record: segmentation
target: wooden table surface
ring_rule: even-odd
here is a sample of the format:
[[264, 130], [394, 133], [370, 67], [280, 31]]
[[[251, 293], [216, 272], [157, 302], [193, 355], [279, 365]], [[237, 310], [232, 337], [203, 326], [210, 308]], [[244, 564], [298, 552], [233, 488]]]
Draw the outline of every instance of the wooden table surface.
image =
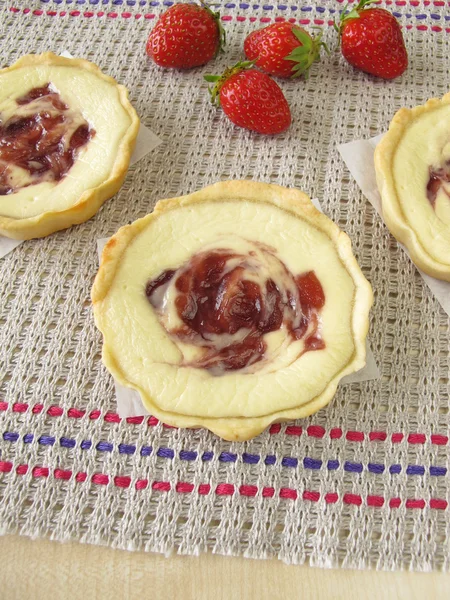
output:
[[66, 599], [71, 600], [112, 599], [143, 600], [147, 598], [175, 600], [234, 599], [284, 600], [290, 598], [322, 600], [327, 598], [351, 600], [372, 599], [429, 600], [450, 598], [450, 574], [432, 573], [387, 572], [313, 569], [309, 567], [288, 566], [276, 560], [255, 560], [220, 556], [209, 554], [198, 557], [172, 556], [168, 558], [155, 554], [114, 550], [110, 548], [71, 543], [63, 544], [46, 540], [33, 540], [17, 536], [0, 537], [0, 599], [11, 600], [20, 599], [41, 600]]

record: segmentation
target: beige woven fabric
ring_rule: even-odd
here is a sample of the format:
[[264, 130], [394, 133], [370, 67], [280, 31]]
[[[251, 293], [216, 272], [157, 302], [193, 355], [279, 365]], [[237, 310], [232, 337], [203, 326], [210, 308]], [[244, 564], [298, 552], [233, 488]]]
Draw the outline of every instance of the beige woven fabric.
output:
[[[163, 4], [137, 1], [16, 1], [2, 6], [0, 47], [3, 66], [30, 52], [69, 50], [73, 55], [88, 58], [129, 88], [132, 100], [144, 123], [163, 140], [163, 145], [131, 168], [122, 190], [88, 223], [37, 241], [25, 242], [0, 262], [0, 343], [1, 387], [0, 526], [3, 531], [168, 553], [174, 550], [191, 554], [206, 550], [257, 557], [278, 556], [285, 561], [326, 566], [432, 569], [450, 567], [448, 498], [449, 321], [412, 265], [351, 179], [336, 149], [338, 144], [384, 131], [395, 111], [449, 91], [449, 34], [445, 30], [448, 7], [407, 1], [390, 9], [401, 12], [411, 63], [404, 77], [388, 83], [353, 70], [335, 52], [313, 68], [310, 79], [280, 83], [292, 108], [293, 124], [287, 133], [273, 138], [258, 136], [235, 127], [209, 103], [203, 73], [218, 72], [241, 56], [243, 38], [264, 19], [288, 18], [329, 20], [342, 3], [322, 0], [307, 11], [294, 2], [259, 4], [222, 3], [228, 42], [227, 52], [208, 66], [186, 73], [161, 71], [145, 58], [145, 40]], [[116, 422], [113, 381], [100, 363], [101, 339], [94, 326], [88, 294], [97, 268], [96, 239], [114, 234], [118, 227], [147, 213], [159, 198], [187, 193], [221, 179], [249, 178], [297, 187], [320, 199], [325, 212], [350, 234], [360, 265], [376, 292], [369, 340], [382, 374], [381, 380], [341, 387], [331, 405], [309, 419], [272, 430], [245, 444], [229, 444], [206, 432], [168, 429], [152, 420], [139, 423]], [[326, 24], [326, 39], [333, 47], [337, 36]]]

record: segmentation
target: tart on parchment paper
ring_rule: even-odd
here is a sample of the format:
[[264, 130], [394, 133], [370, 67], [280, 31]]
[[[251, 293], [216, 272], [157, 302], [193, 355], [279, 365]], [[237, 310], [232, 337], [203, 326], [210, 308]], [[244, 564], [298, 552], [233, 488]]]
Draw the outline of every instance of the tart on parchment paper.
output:
[[92, 291], [95, 321], [103, 336], [103, 362], [118, 382], [138, 391], [147, 410], [168, 424], [183, 427], [205, 427], [227, 440], [246, 440], [262, 432], [271, 423], [305, 417], [329, 403], [341, 378], [365, 366], [365, 341], [373, 292], [352, 254], [350, 239], [300, 191], [251, 181], [229, 181], [216, 184], [189, 195], [158, 202], [152, 213], [120, 229], [106, 244]]
[[24, 56], [11, 66], [0, 71], [0, 234], [15, 239], [28, 239], [46, 236], [54, 232], [88, 220], [97, 212], [103, 203], [118, 191], [125, 177], [139, 128], [139, 119], [128, 99], [128, 91], [112, 78], [102, 73], [96, 65], [85, 60], [64, 58], [50, 53]]
[[382, 208], [383, 216], [389, 229], [396, 239], [406, 246], [414, 263], [423, 271], [433, 277], [450, 282], [450, 92], [441, 99], [430, 99], [425, 104], [411, 109], [403, 108], [396, 113], [387, 132], [377, 146], [375, 153], [375, 164], [378, 186], [382, 200]]

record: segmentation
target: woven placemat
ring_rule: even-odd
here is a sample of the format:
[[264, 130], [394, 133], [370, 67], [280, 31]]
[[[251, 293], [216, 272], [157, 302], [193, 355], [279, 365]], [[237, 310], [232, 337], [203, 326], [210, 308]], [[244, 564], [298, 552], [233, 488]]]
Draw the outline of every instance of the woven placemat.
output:
[[[314, 5], [289, 2], [220, 3], [229, 44], [226, 53], [208, 66], [186, 73], [162, 71], [148, 61], [143, 47], [157, 16], [170, 2], [139, 0], [16, 0], [1, 7], [1, 62], [4, 67], [28, 52], [67, 51], [93, 61], [127, 87], [143, 122], [164, 141], [160, 147], [131, 168], [121, 191], [91, 221], [43, 240], [26, 242], [0, 261], [0, 423], [0, 531], [168, 553], [172, 551], [193, 554], [204, 551], [260, 557], [277, 556], [288, 562], [330, 566], [431, 569], [450, 567], [449, 526], [449, 321], [408, 259], [354, 183], [337, 152], [337, 144], [385, 131], [395, 110], [444, 94], [450, 88], [448, 1], [386, 1], [404, 27], [411, 65], [402, 78], [387, 83], [353, 70], [336, 52], [313, 68], [309, 79], [281, 83], [292, 110], [294, 123], [287, 133], [270, 139], [235, 128], [209, 101], [202, 74], [220, 71], [241, 56], [242, 40], [253, 29], [281, 17], [323, 26], [331, 47], [337, 39], [330, 23], [344, 4], [322, 0]], [[101, 338], [94, 326], [89, 295], [97, 267], [96, 239], [112, 235], [120, 226], [149, 212], [157, 199], [190, 192], [218, 180], [247, 177], [296, 187], [321, 200], [324, 211], [350, 235], [357, 258], [375, 293], [369, 340], [382, 374], [381, 380], [342, 386], [329, 406], [309, 419], [273, 427], [248, 443], [227, 443], [205, 431], [184, 431], [166, 427], [152, 417], [121, 420], [115, 412], [113, 381], [100, 362]]]

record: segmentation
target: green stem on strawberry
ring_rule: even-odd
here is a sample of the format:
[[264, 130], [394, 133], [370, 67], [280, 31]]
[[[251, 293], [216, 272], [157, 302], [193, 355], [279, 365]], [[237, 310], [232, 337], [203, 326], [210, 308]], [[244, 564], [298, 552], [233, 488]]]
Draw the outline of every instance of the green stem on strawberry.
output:
[[301, 45], [294, 49], [285, 59], [296, 63], [292, 69], [293, 71], [292, 79], [303, 75], [306, 79], [308, 78], [309, 70], [314, 62], [320, 62], [320, 54], [321, 48], [324, 48], [328, 55], [330, 52], [328, 46], [322, 39], [323, 32], [322, 31], [315, 37], [310, 36], [308, 33], [300, 28], [294, 27], [291, 31], [299, 41]]
[[226, 44], [226, 34], [225, 30], [222, 25], [220, 13], [219, 12], [215, 12], [211, 9], [215, 4], [208, 4], [203, 0], [199, 0], [202, 7], [213, 17], [216, 22], [218, 28], [219, 34], [219, 44], [217, 49], [216, 56], [219, 52], [223, 52]]
[[335, 22], [333, 25], [335, 30], [341, 35], [343, 27], [346, 22], [351, 19], [359, 18], [360, 14], [360, 11], [364, 9], [371, 4], [373, 4], [379, 0], [359, 0], [357, 6], [348, 11], [350, 5], [347, 3], [341, 13], [340, 16], [338, 26]]
[[208, 86], [211, 102], [217, 106], [220, 106], [220, 91], [225, 82], [233, 75], [253, 67], [256, 61], [241, 61], [230, 67], [226, 68], [222, 75], [204, 75], [204, 80], [210, 83], [214, 83], [214, 87]]

